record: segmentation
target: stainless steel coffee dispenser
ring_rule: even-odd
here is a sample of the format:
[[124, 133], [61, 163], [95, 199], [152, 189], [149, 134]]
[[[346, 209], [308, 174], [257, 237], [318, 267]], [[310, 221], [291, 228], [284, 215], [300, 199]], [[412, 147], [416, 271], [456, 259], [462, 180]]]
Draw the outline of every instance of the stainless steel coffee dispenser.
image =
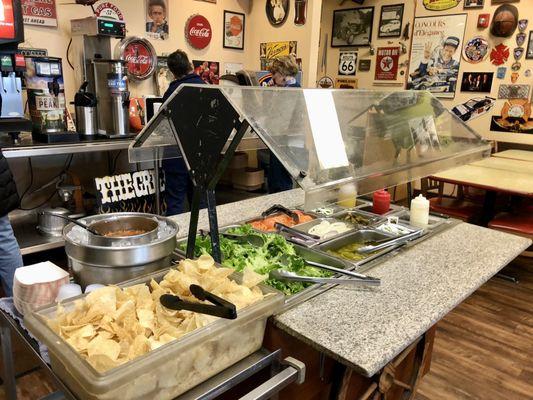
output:
[[130, 136], [129, 127], [129, 100], [130, 94], [128, 88], [128, 81], [126, 67], [127, 62], [120, 60], [115, 60], [93, 59], [92, 63], [95, 88], [95, 92], [98, 104], [98, 134], [110, 137], [115, 137]]

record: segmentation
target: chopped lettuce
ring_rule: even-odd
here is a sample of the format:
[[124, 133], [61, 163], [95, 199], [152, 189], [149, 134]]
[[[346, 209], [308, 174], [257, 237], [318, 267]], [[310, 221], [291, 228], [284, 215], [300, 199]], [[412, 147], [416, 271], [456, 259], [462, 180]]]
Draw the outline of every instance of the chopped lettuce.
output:
[[[279, 234], [261, 233], [255, 231], [249, 224], [244, 226], [230, 229], [228, 233], [239, 235], [255, 235], [263, 238], [264, 244], [260, 247], [247, 243], [240, 243], [223, 236], [220, 237], [220, 243], [223, 265], [241, 272], [248, 268], [262, 275], [268, 275], [271, 270], [282, 269], [305, 276], [320, 277], [326, 277], [332, 275], [327, 271], [307, 265], [304, 260], [296, 254], [294, 246]], [[281, 281], [269, 278], [266, 283], [288, 295], [298, 293], [310, 285], [309, 283]], [[212, 250], [210, 238], [206, 236], [197, 236], [195, 247], [195, 257], [205, 254], [211, 254]], [[186, 250], [186, 242], [180, 245], [182, 250]]]

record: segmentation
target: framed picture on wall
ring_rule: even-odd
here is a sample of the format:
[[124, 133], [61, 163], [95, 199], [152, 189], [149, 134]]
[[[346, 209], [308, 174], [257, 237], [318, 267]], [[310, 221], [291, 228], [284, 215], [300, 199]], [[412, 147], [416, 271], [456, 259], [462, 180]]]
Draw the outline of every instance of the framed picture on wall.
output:
[[382, 6], [381, 10], [379, 26], [378, 37], [382, 38], [397, 37], [401, 36], [402, 25], [404, 8], [404, 4], [398, 4], [394, 5], [386, 5]]
[[236, 12], [224, 10], [224, 30], [223, 47], [226, 48], [238, 49], [243, 50], [244, 48], [245, 20], [245, 14]]
[[427, 90], [431, 92], [437, 97], [454, 98], [457, 86], [465, 28], [466, 26], [467, 14], [456, 14], [422, 17], [416, 17], [414, 22], [407, 88], [409, 90]]
[[333, 18], [331, 47], [337, 47], [370, 46], [374, 13], [374, 7], [364, 7], [362, 8], [357, 8], [338, 10], [334, 11]]
[[464, 3], [464, 9], [470, 9], [479, 8], [483, 8], [485, 0], [465, 0]]
[[526, 59], [533, 59], [533, 31], [530, 31], [529, 33], [529, 37], [527, 50], [526, 55]]

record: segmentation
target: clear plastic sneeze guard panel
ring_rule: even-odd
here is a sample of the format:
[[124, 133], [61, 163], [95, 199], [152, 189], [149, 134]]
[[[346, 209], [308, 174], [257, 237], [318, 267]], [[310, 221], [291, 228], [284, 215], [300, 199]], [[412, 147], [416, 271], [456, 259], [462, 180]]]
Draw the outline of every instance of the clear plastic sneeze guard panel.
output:
[[366, 194], [378, 189], [412, 181], [451, 168], [474, 161], [490, 154], [490, 145], [446, 108], [428, 92], [418, 91], [384, 91], [243, 87], [208, 87], [212, 90], [222, 92], [243, 120], [247, 120], [255, 132], [273, 152], [308, 195], [316, 195], [322, 199], [318, 202], [328, 202], [332, 200], [341, 186], [351, 186], [359, 194]]

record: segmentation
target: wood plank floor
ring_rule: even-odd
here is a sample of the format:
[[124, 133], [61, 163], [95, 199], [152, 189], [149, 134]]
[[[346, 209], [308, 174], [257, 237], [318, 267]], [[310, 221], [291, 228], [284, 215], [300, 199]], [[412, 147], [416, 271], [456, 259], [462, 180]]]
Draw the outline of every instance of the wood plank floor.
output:
[[438, 326], [430, 373], [422, 380], [416, 400], [453, 400], [457, 399], [504, 400], [533, 399], [533, 259], [519, 258], [503, 271], [508, 274], [518, 277], [520, 281], [519, 285], [497, 278], [493, 278], [443, 319]]
[[[431, 370], [421, 383], [416, 400], [512, 400], [533, 399], [533, 260], [518, 259], [505, 269], [506, 273], [519, 277], [520, 281], [518, 285], [496, 278], [492, 279], [442, 320], [438, 327]], [[38, 371], [18, 379], [18, 394], [20, 400], [33, 400], [39, 398], [53, 391], [53, 385], [50, 380], [44, 373]], [[0, 385], [0, 400], [6, 398]]]

